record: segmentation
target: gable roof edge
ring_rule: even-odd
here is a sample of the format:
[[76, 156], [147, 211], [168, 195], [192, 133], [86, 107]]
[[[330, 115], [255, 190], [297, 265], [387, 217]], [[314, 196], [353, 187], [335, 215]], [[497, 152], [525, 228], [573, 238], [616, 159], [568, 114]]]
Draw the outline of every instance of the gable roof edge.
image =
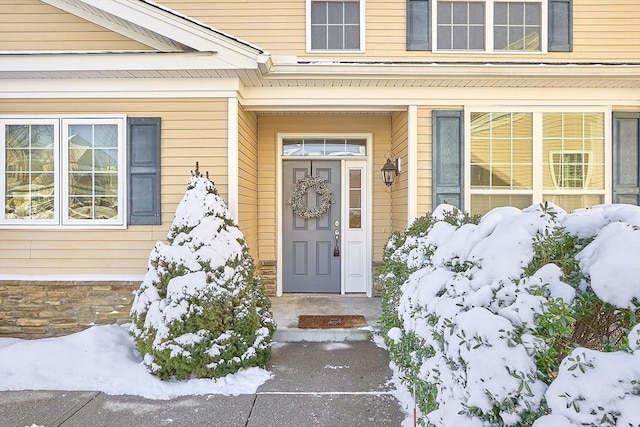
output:
[[251, 58], [255, 60], [257, 56], [266, 53], [261, 48], [239, 39], [149, 0], [40, 0], [45, 3], [75, 15], [164, 52], [189, 51], [203, 51], [225, 53], [231, 53]]

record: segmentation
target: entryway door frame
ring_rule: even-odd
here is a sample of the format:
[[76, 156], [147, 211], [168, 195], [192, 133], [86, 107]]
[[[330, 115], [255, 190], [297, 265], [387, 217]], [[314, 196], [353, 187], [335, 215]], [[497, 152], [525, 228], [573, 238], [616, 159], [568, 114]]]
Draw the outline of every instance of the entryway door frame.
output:
[[[341, 260], [341, 279], [340, 294], [345, 295], [353, 293], [373, 296], [372, 263], [372, 190], [373, 186], [372, 177], [373, 153], [371, 133], [281, 133], [277, 133], [276, 202], [277, 229], [276, 234], [277, 265], [276, 272], [276, 296], [283, 296], [283, 201], [288, 195], [283, 195], [283, 161], [287, 159], [312, 160], [341, 160], [341, 190], [341, 217], [340, 244]], [[283, 156], [283, 140], [289, 138], [366, 139], [366, 156], [361, 157], [347, 156]], [[363, 230], [355, 233], [348, 229], [349, 207], [349, 182], [348, 177], [350, 169], [359, 169], [363, 171], [362, 194], [364, 199], [362, 205], [364, 212], [362, 220]], [[349, 251], [354, 251], [358, 245], [357, 241], [364, 241], [365, 248], [359, 252], [357, 258]]]

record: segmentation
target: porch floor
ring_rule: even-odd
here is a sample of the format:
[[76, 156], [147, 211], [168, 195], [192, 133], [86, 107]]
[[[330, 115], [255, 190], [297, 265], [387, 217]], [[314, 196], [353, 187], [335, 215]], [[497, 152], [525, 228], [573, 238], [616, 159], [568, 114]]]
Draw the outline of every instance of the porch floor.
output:
[[[274, 342], [331, 342], [354, 341], [370, 341], [373, 333], [379, 329], [379, 319], [382, 312], [381, 298], [376, 297], [341, 295], [305, 294], [288, 294], [281, 297], [270, 297], [274, 319], [278, 328], [273, 338]], [[297, 327], [299, 315], [363, 315], [367, 323], [367, 327], [346, 329], [301, 329]]]

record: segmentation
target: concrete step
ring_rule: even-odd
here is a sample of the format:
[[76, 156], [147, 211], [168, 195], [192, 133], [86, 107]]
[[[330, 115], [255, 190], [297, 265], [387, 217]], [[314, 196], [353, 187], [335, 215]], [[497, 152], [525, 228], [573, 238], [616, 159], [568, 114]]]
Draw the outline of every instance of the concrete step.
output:
[[373, 334], [371, 328], [351, 328], [311, 329], [289, 328], [286, 327], [277, 329], [273, 337], [273, 342], [288, 343], [313, 342], [367, 342], [372, 340]]

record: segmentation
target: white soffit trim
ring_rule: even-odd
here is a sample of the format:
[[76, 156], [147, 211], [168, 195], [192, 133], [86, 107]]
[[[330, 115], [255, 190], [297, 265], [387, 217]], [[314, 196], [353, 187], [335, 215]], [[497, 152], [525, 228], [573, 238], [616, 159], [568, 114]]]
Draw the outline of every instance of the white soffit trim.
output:
[[223, 55], [239, 56], [253, 59], [255, 69], [258, 56], [264, 53], [261, 49], [210, 27], [148, 0], [40, 0], [48, 4], [83, 18], [162, 51], [180, 51], [191, 50], [217, 52]]

